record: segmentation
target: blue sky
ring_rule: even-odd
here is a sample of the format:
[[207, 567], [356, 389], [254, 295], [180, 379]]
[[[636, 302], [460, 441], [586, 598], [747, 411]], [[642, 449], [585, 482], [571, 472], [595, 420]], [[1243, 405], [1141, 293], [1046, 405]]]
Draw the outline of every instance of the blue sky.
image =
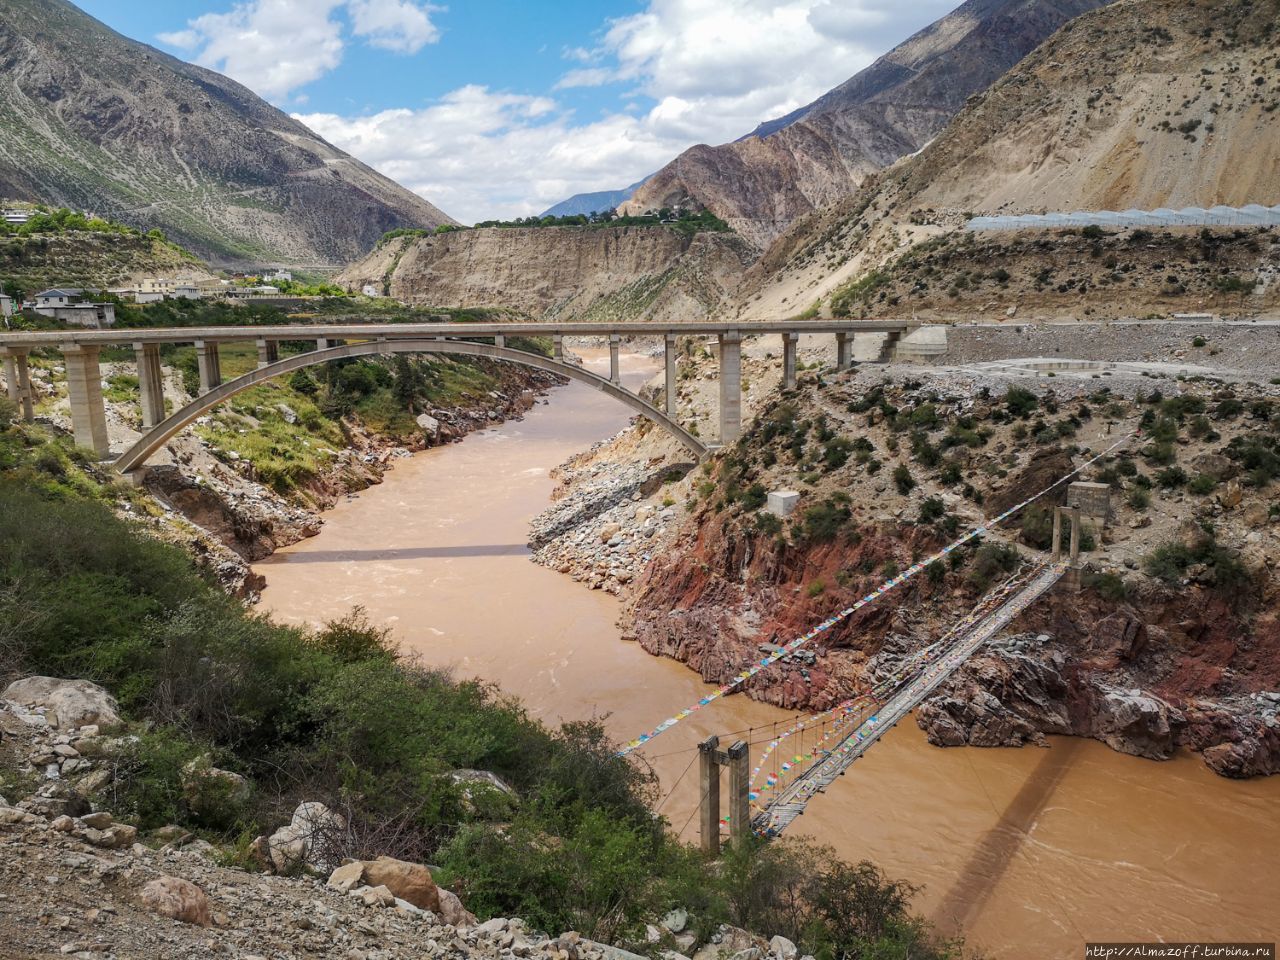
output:
[[657, 169], [689, 145], [728, 141], [821, 95], [954, 6], [959, 0], [640, 0], [559, 0], [553, 3], [507, 0], [429, 3], [424, 0], [166, 0], [76, 0], [82, 8], [120, 32], [235, 78], [337, 144], [464, 221], [534, 214], [572, 193], [621, 187]]

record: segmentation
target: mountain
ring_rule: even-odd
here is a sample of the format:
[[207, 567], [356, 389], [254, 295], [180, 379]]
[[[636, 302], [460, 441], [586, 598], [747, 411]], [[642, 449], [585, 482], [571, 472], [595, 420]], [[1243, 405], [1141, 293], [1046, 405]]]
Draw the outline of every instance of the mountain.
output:
[[631, 198], [636, 191], [645, 181], [641, 180], [624, 189], [577, 194], [548, 208], [539, 216], [546, 217], [575, 216], [612, 210]]
[[957, 10], [921, 31], [845, 83], [799, 111], [763, 125], [744, 139], [717, 147], [698, 145], [685, 152], [649, 179], [624, 206], [629, 213], [665, 206], [694, 204], [708, 208], [762, 248], [800, 217], [853, 192], [868, 175], [918, 150], [941, 131], [971, 95], [980, 92], [1073, 17], [1103, 5], [1109, 0], [968, 0]]
[[[1101, 311], [1166, 310], [1182, 296], [1184, 309], [1214, 308], [1210, 291], [1242, 288], [1234, 309], [1246, 312], [1266, 294], [1266, 277], [1280, 272], [1280, 246], [1258, 237], [1233, 254], [1216, 241], [1189, 242], [1184, 232], [1157, 231], [1140, 242], [1163, 246], [1166, 255], [1149, 257], [1085, 244], [1084, 256], [1101, 257], [1106, 270], [1082, 263], [1056, 231], [973, 234], [958, 231], [970, 214], [1171, 208], [1280, 203], [1280, 87], [1276, 70], [1280, 0], [1122, 0], [1074, 20], [969, 104], [928, 147], [877, 175], [858, 193], [797, 223], [759, 259], [741, 289], [741, 316], [767, 316], [820, 303], [898, 314], [934, 310], [976, 316], [981, 309], [1004, 311], [1018, 302], [1008, 294], [1024, 287], [1047, 310]], [[1205, 290], [1203, 303], [1185, 300], [1197, 290]], [[1249, 295], [1249, 277], [1256, 278], [1259, 291]]]
[[216, 265], [265, 264], [316, 266], [347, 262], [367, 252], [386, 231], [400, 227], [430, 228], [454, 221], [431, 204], [360, 163], [234, 81], [117, 34], [64, 0], [3, 0], [0, 11], [0, 195], [86, 210], [146, 229], [157, 228]]
[[356, 292], [372, 284], [388, 296], [419, 307], [492, 307], [512, 310], [532, 318], [588, 321], [697, 319], [728, 298], [752, 258], [752, 249], [734, 234], [719, 232], [686, 233], [657, 224], [650, 226], [565, 226], [530, 228], [477, 228], [434, 235], [392, 238], [338, 275], [337, 282]]

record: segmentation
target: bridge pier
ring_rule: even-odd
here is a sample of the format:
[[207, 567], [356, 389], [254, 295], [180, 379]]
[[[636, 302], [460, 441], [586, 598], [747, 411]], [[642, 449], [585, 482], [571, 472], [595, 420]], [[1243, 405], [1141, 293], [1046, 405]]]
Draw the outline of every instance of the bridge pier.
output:
[[668, 415], [673, 417], [677, 414], [678, 371], [678, 355], [677, 351], [678, 339], [675, 335], [667, 334], [664, 338], [665, 400], [665, 411]]
[[6, 347], [0, 349], [0, 353], [3, 357], [9, 398], [21, 406], [23, 419], [30, 423], [34, 418], [33, 393], [30, 379], [29, 364], [29, 348]]
[[798, 333], [782, 333], [783, 347], [783, 382], [782, 386], [784, 390], [794, 390], [797, 383], [797, 361]]
[[609, 352], [610, 356], [610, 382], [617, 386], [621, 386], [620, 361], [620, 335], [612, 334], [608, 337]]
[[65, 343], [61, 348], [64, 358], [74, 436], [77, 446], [90, 450], [100, 458], [106, 458], [110, 452], [103, 397], [101, 387], [100, 346]]
[[137, 342], [133, 344], [135, 353], [141, 400], [143, 430], [149, 430], [165, 419], [165, 407], [163, 389], [163, 374], [158, 344]]
[[742, 412], [741, 383], [741, 334], [736, 330], [719, 335], [720, 443], [725, 445], [735, 442], [741, 436]]
[[720, 853], [720, 766], [727, 765], [730, 770], [730, 803], [729, 822], [731, 839], [735, 844], [750, 836], [749, 779], [749, 743], [739, 739], [726, 751], [718, 750], [719, 738], [713, 735], [698, 745], [701, 801], [699, 810], [700, 844], [703, 853], [713, 857]]
[[199, 374], [201, 395], [208, 393], [220, 386], [222, 380], [217, 342], [196, 341], [195, 345]]
[[555, 334], [552, 338], [553, 342], [553, 359], [557, 361], [563, 361], [564, 357], [564, 353], [563, 336], [559, 334]]
[[258, 368], [262, 368], [278, 361], [279, 355], [278, 342], [264, 339], [257, 339]]
[[333, 344], [328, 338], [322, 337], [318, 337], [316, 340], [316, 349], [319, 351], [329, 349]]
[[837, 370], [844, 371], [851, 369], [853, 362], [852, 358], [854, 341], [854, 334], [846, 332], [837, 332], [836, 336], [837, 348]]
[[506, 339], [504, 335], [496, 335], [494, 338], [494, 345], [499, 348], [505, 348], [506, 344]]

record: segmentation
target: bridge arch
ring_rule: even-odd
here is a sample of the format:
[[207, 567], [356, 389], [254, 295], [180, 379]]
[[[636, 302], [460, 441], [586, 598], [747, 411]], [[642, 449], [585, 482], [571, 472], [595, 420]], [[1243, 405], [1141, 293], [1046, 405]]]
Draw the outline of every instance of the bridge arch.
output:
[[671, 434], [701, 460], [711, 451], [704, 444], [658, 408], [607, 379], [582, 368], [531, 353], [493, 344], [453, 340], [419, 339], [390, 339], [347, 344], [292, 356], [257, 369], [239, 378], [225, 382], [172, 414], [147, 432], [115, 462], [115, 469], [124, 475], [135, 471], [180, 431], [209, 410], [250, 387], [290, 372], [340, 359], [410, 353], [427, 353], [479, 357], [505, 361], [555, 373], [588, 385], [624, 403]]

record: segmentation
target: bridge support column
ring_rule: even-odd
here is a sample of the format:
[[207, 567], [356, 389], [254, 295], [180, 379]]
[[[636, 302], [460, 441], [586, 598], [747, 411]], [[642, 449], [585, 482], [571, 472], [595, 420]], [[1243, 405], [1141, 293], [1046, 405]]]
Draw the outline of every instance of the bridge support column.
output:
[[1051, 559], [1055, 562], [1059, 561], [1061, 556], [1062, 511], [1061, 507], [1055, 507], [1053, 513], [1052, 547], [1051, 554]]
[[730, 772], [729, 822], [731, 839], [735, 844], [742, 842], [751, 835], [750, 822], [749, 789], [750, 772], [749, 767], [749, 744], [745, 741], [739, 740], [728, 749]]
[[75, 344], [64, 344], [62, 348], [65, 364], [74, 436], [77, 446], [91, 450], [100, 458], [108, 457], [110, 450], [101, 385], [101, 374], [99, 360], [100, 348], [96, 346], [83, 346]]
[[0, 354], [3, 355], [8, 397], [21, 406], [23, 419], [30, 423], [34, 419], [33, 392], [31, 384], [28, 359], [29, 355], [29, 348], [0, 348]]
[[494, 345], [499, 348], [505, 348], [506, 344], [506, 339], [504, 335], [496, 335], [494, 338]]
[[333, 343], [327, 338], [316, 338], [316, 349], [319, 351], [329, 349]]
[[133, 344], [140, 390], [143, 430], [149, 430], [165, 419], [165, 409], [163, 389], [163, 377], [159, 344], [138, 342]]
[[621, 386], [620, 363], [620, 336], [612, 333], [609, 337], [610, 371], [610, 381], [617, 386]]
[[837, 346], [837, 369], [843, 371], [851, 369], [854, 338], [853, 334], [845, 332], [837, 332], [836, 336]]
[[257, 340], [258, 368], [260, 369], [278, 361], [279, 357], [278, 342], [264, 339]]
[[700, 790], [701, 802], [699, 812], [700, 847], [703, 853], [713, 857], [718, 856], [720, 850], [719, 813], [720, 806], [719, 787], [718, 738], [713, 736], [698, 745], [699, 753]]
[[1081, 511], [1079, 507], [1069, 507], [1071, 519], [1070, 544], [1070, 563], [1073, 568], [1078, 567], [1079, 561], [1081, 530]]
[[677, 412], [678, 378], [678, 369], [677, 336], [668, 333], [664, 338], [665, 384], [665, 411], [668, 416], [674, 417]]
[[783, 347], [783, 390], [794, 390], [797, 383], [797, 360], [798, 334], [794, 333], [782, 333]]
[[719, 375], [720, 397], [720, 444], [725, 445], [735, 442], [741, 436], [742, 407], [741, 388], [741, 335], [736, 330], [719, 336], [719, 354], [720, 368]]
[[553, 342], [553, 358], [557, 361], [563, 361], [564, 357], [564, 353], [563, 336], [559, 334], [555, 334], [552, 338]]
[[218, 346], [216, 342], [195, 341], [195, 345], [199, 374], [201, 395], [208, 393], [222, 384]]

